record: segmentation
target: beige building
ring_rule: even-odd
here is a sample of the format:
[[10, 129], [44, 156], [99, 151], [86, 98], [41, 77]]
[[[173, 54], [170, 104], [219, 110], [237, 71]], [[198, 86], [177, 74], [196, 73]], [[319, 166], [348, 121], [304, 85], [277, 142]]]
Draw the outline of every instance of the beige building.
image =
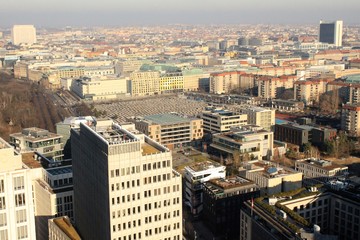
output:
[[347, 104], [343, 105], [342, 109], [341, 120], [341, 129], [346, 131], [352, 136], [360, 136], [360, 119], [359, 121], [360, 113], [360, 105], [359, 103], [356, 103], [352, 104]]
[[46, 169], [42, 169], [42, 177], [37, 179], [33, 182], [33, 186], [35, 199], [35, 204], [36, 234], [38, 240], [47, 240], [49, 235], [48, 224], [48, 220], [55, 217], [65, 216], [65, 215], [74, 220], [73, 207], [73, 183], [72, 170], [71, 166], [64, 166], [60, 167]]
[[262, 194], [267, 194], [268, 196], [274, 194], [294, 190], [300, 188], [302, 185], [302, 178], [303, 174], [287, 168], [283, 167], [279, 167], [270, 162], [259, 161], [259, 162], [250, 163], [244, 166], [244, 168], [240, 170], [240, 175], [255, 182], [260, 186]]
[[[253, 160], [260, 160], [265, 159], [269, 160], [273, 154], [273, 143], [274, 139], [273, 132], [268, 131], [264, 130], [260, 127], [254, 126], [245, 126], [240, 128], [233, 128], [232, 131], [225, 133], [220, 133], [212, 135], [212, 142], [210, 146], [215, 149], [224, 156], [228, 156], [232, 157], [233, 161], [238, 161], [243, 162]], [[234, 159], [236, 157], [240, 159]], [[237, 153], [239, 156], [236, 156]]]
[[142, 65], [145, 64], [149, 64], [152, 62], [148, 60], [129, 59], [126, 60], [118, 61], [115, 65], [115, 69], [117, 74], [126, 75], [124, 76], [129, 76], [131, 72], [139, 71]]
[[15, 150], [16, 150], [22, 153], [29, 152], [35, 152], [46, 158], [55, 160], [56, 161], [62, 160], [63, 156], [63, 150], [62, 146], [61, 141], [62, 136], [48, 131], [40, 128], [33, 127], [31, 128], [26, 128], [21, 131], [23, 132], [10, 134], [10, 144], [14, 146]]
[[274, 129], [275, 123], [275, 109], [264, 108], [260, 107], [249, 106], [249, 107], [241, 109], [241, 113], [247, 114], [248, 118], [247, 119], [248, 124], [251, 124], [259, 126], [263, 128], [268, 131], [272, 131]]
[[168, 239], [182, 240], [182, 180], [181, 175], [172, 169], [172, 156], [170, 150], [135, 130], [127, 130], [109, 120], [98, 120], [96, 126], [90, 127], [81, 122], [79, 130], [72, 130], [71, 135], [73, 163], [74, 189], [75, 216], [77, 228], [82, 238], [89, 240], [105, 239], [109, 240], [118, 239], [157, 239], [161, 240]]
[[348, 172], [348, 167], [337, 164], [330, 161], [317, 159], [313, 158], [297, 160], [295, 162], [295, 170], [299, 172], [303, 172], [304, 178], [327, 180], [336, 177], [342, 176]]
[[314, 79], [316, 80], [296, 81], [294, 84], [294, 96], [295, 100], [301, 101], [305, 101], [307, 104], [311, 105], [315, 102], [318, 102], [319, 100], [320, 95], [326, 92], [326, 84], [332, 80], [326, 79]]
[[120, 77], [110, 76], [105, 76], [101, 77], [94, 77], [90, 78], [88, 77], [84, 77], [77, 79], [72, 82], [71, 90], [75, 93], [80, 97], [84, 99], [94, 100], [93, 101], [114, 99], [127, 94], [128, 86], [127, 88], [128, 79]]
[[220, 94], [227, 93], [228, 93], [235, 89], [238, 89], [240, 85], [240, 75], [243, 73], [238, 71], [234, 71], [232, 72], [212, 73], [210, 75], [210, 93]]
[[258, 85], [258, 96], [264, 98], [268, 99], [277, 98], [286, 90], [288, 89], [292, 89], [297, 78], [297, 76], [284, 76], [276, 77], [262, 76], [257, 79]]
[[14, 148], [5, 141], [0, 138], [0, 195], [0, 239], [8, 240], [23, 239], [36, 240], [34, 209], [32, 185], [32, 181], [36, 176], [37, 169], [32, 169], [22, 162], [22, 157], [18, 152], [14, 151]]
[[242, 126], [247, 124], [247, 115], [245, 114], [239, 114], [232, 112], [231, 111], [219, 108], [209, 108], [200, 113], [200, 118], [203, 119], [203, 127], [205, 132], [228, 132], [233, 127], [237, 127]]
[[48, 239], [51, 240], [82, 240], [74, 227], [71, 223], [70, 219], [68, 217], [64, 216], [65, 217], [61, 217], [50, 219], [48, 222], [49, 234]]
[[31, 45], [35, 43], [36, 43], [36, 30], [34, 26], [32, 25], [14, 25], [12, 28], [11, 35], [11, 39], [13, 44], [15, 45], [26, 44]]
[[130, 76], [131, 88], [130, 86], [132, 96], [137, 96], [152, 95], [160, 93], [160, 73], [157, 71], [148, 71], [144, 72], [134, 72], [130, 74]]
[[187, 118], [179, 116], [175, 114], [159, 114], [155, 115], [151, 115], [143, 117], [136, 117], [128, 118], [128, 121], [135, 123], [135, 128], [148, 136], [155, 141], [168, 147], [173, 148], [174, 146], [202, 139], [203, 135], [203, 120], [195, 118]]
[[183, 85], [184, 91], [198, 91], [200, 90], [201, 82], [204, 79], [208, 79], [210, 75], [206, 73], [204, 73], [202, 69], [192, 69], [188, 70], [183, 70], [182, 72], [184, 80], [184, 87]]

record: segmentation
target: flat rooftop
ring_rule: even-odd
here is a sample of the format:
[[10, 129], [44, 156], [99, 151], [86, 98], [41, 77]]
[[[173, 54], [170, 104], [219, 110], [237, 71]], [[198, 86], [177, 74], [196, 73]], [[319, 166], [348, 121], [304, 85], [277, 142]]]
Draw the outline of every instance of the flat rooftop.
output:
[[182, 117], [179, 116], [174, 114], [164, 113], [165, 114], [161, 114], [149, 115], [144, 117], [144, 120], [146, 120], [156, 124], [163, 125], [177, 124], [189, 122], [189, 119]]
[[13, 148], [9, 143], [4, 140], [5, 139], [0, 138], [0, 149], [4, 149]]
[[331, 170], [341, 168], [347, 168], [347, 166], [345, 166], [338, 164], [332, 162], [327, 160], [321, 159], [310, 158], [308, 159], [299, 160], [296, 162], [301, 162], [306, 163], [312, 165], [316, 165], [316, 166], [325, 170]]
[[187, 167], [196, 172], [207, 170], [219, 167], [223, 166], [222, 165], [216, 162], [212, 161], [202, 161], [204, 162], [200, 162], [192, 164]]
[[42, 166], [40, 162], [35, 160], [34, 157], [35, 153], [33, 152], [29, 152], [27, 153], [23, 153], [21, 154], [22, 158], [22, 160], [23, 164], [24, 164], [31, 169], [38, 168], [42, 168]]
[[238, 177], [232, 177], [224, 179], [220, 178], [221, 179], [213, 179], [208, 181], [208, 183], [211, 183], [212, 187], [210, 187], [211, 190], [215, 190], [216, 189], [220, 190], [220, 189], [224, 190], [225, 189], [235, 188], [239, 187], [244, 186], [255, 184], [255, 183], [251, 181], [241, 177], [237, 176]]
[[68, 237], [72, 240], [81, 240], [81, 239], [79, 235], [75, 229], [72, 225], [69, 219], [64, 217], [61, 217], [53, 219], [53, 221]]
[[149, 144], [145, 143], [143, 143], [142, 146], [142, 155], [147, 155], [156, 154], [161, 152], [160, 150], [154, 147]]
[[72, 167], [70, 166], [65, 166], [67, 167], [63, 167], [48, 169], [45, 170], [50, 174], [54, 176], [57, 175], [72, 173]]
[[31, 127], [33, 128], [26, 128], [21, 131], [23, 132], [10, 134], [11, 137], [18, 138], [24, 138], [25, 140], [32, 141], [39, 141], [49, 139], [53, 139], [60, 138], [63, 136], [47, 131], [49, 130], [42, 129], [35, 127]]

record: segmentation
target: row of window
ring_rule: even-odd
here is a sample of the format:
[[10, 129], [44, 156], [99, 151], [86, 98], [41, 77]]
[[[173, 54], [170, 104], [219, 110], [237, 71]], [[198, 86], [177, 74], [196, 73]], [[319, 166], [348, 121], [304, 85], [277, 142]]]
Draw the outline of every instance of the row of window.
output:
[[[121, 182], [121, 189], [124, 190], [125, 188], [130, 189], [131, 187], [140, 186], [140, 181], [138, 178], [136, 181], [134, 180], [131, 181], [131, 185], [130, 182], [130, 181], [125, 182]], [[115, 183], [117, 184], [111, 184], [111, 191], [116, 191], [120, 190], [120, 183]]]
[[134, 201], [137, 200], [135, 199], [140, 200], [140, 193], [136, 193], [138, 194], [131, 194], [131, 195], [129, 194], [125, 196], [126, 195], [122, 196], [121, 195], [121, 200], [120, 202], [120, 197], [112, 198], [112, 205], [128, 202]]
[[154, 170], [162, 168], [170, 167], [170, 160], [168, 160], [164, 161], [166, 160], [163, 161], [155, 162], [151, 164], [152, 163], [144, 164], [143, 165], [143, 171], [148, 171], [153, 169]]
[[140, 173], [140, 166], [131, 166], [133, 167], [128, 167], [119, 169], [111, 170], [110, 173], [111, 178], [115, 177], [119, 177], [121, 173], [121, 176], [129, 175], [131, 174]]
[[151, 177], [146, 177], [143, 179], [144, 185], [158, 182], [169, 180], [170, 180], [171, 176], [169, 172], [168, 174], [162, 174], [162, 178], [161, 180], [161, 175], [159, 175]]

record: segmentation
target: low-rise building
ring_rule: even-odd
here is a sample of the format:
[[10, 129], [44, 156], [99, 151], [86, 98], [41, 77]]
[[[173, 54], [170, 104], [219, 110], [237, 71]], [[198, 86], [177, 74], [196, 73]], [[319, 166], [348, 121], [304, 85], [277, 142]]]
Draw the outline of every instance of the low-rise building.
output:
[[247, 115], [245, 114], [241, 114], [220, 108], [207, 108], [206, 110], [201, 112], [200, 114], [200, 118], [203, 119], [203, 127], [205, 132], [212, 133], [226, 132], [230, 131], [230, 128], [242, 126], [247, 124]]
[[277, 166], [270, 162], [260, 161], [247, 163], [240, 171], [240, 175], [255, 182], [260, 186], [260, 190], [262, 194], [267, 194], [268, 196], [274, 194], [294, 190], [300, 188], [302, 185], [302, 178], [303, 174], [301, 172], [297, 172], [291, 169], [284, 167]]
[[10, 144], [14, 146], [17, 151], [22, 152], [35, 152], [40, 155], [49, 159], [56, 161], [62, 160], [63, 156], [63, 147], [61, 141], [62, 136], [48, 131], [40, 128], [33, 127], [31, 128], [27, 128], [23, 129], [20, 133], [16, 133], [10, 134]]
[[135, 128], [148, 136], [152, 139], [170, 148], [179, 145], [202, 139], [203, 135], [203, 120], [196, 118], [188, 118], [175, 114], [171, 114], [165, 113], [163, 114], [150, 115], [142, 117], [133, 117], [126, 119], [129, 121], [135, 123]]
[[337, 177], [344, 176], [348, 171], [348, 167], [337, 164], [330, 161], [312, 158], [307, 158], [309, 159], [296, 160], [295, 163], [295, 170], [303, 173], [304, 178], [316, 179], [319, 180], [323, 181], [327, 181], [332, 178]]
[[241, 112], [248, 115], [248, 124], [256, 125], [261, 127], [268, 131], [272, 131], [274, 130], [275, 122], [275, 109], [271, 109], [267, 108], [252, 106], [248, 106], [248, 107], [241, 109]]
[[208, 181], [212, 179], [221, 178], [225, 178], [226, 174], [226, 167], [218, 163], [210, 161], [206, 161], [204, 162], [194, 163], [189, 166], [185, 167], [185, 204], [190, 208], [192, 215], [198, 215], [202, 212], [203, 208], [203, 183]]
[[232, 157], [234, 161], [238, 161], [242, 162], [257, 159], [257, 160], [268, 159], [268, 160], [272, 157], [273, 145], [273, 132], [267, 131], [257, 126], [253, 126], [249, 125], [241, 128], [233, 128], [231, 132], [214, 134], [213, 137], [212, 142], [210, 146], [223, 156], [228, 156]]
[[268, 102], [268, 106], [279, 111], [284, 112], [302, 112], [304, 109], [304, 104], [302, 101], [290, 100], [277, 99], [273, 99]]

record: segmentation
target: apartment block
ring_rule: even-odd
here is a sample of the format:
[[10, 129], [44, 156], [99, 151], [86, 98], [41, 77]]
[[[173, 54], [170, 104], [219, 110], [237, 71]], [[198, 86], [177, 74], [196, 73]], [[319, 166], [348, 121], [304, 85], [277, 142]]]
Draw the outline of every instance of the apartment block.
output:
[[297, 172], [291, 169], [279, 166], [277, 166], [270, 162], [262, 161], [256, 161], [254, 162], [250, 162], [243, 167], [240, 171], [240, 176], [244, 177], [255, 182], [260, 188], [261, 194], [265, 194], [270, 195], [278, 193], [283, 192], [294, 190], [300, 188], [302, 185], [302, 178], [303, 174], [301, 172]]
[[178, 92], [182, 92], [184, 89], [184, 77], [182, 73], [183, 72], [167, 72], [167, 73], [160, 75], [159, 90], [161, 93]]
[[136, 96], [151, 95], [160, 93], [160, 73], [157, 71], [148, 71], [144, 72], [134, 72], [130, 74], [130, 76], [131, 88], [130, 86], [132, 96]]
[[172, 148], [179, 145], [202, 139], [203, 135], [203, 120], [196, 118], [188, 118], [173, 114], [163, 113], [165, 114], [148, 115], [150, 116], [128, 118], [127, 120], [135, 124], [135, 128], [148, 136], [155, 141], [167, 146], [167, 147]]
[[225, 178], [226, 174], [226, 167], [218, 163], [210, 161], [195, 163], [185, 167], [185, 198], [184, 196], [185, 201], [185, 205], [189, 207], [192, 214], [198, 216], [202, 212], [203, 208], [203, 187], [204, 189], [203, 183], [213, 179], [221, 178]]
[[184, 91], [199, 91], [201, 88], [201, 82], [209, 78], [209, 74], [205, 73], [204, 72], [202, 69], [190, 69], [186, 70], [182, 70], [182, 74], [184, 79], [184, 87], [183, 85]]
[[123, 240], [127, 239], [182, 239], [182, 181], [181, 175], [172, 169], [172, 156], [169, 150], [141, 133], [124, 129], [112, 121], [112, 120], [97, 120], [96, 126], [89, 127], [81, 122], [79, 130], [71, 129], [71, 135], [73, 164], [75, 213], [76, 225], [81, 237], [85, 239], [119, 239]]
[[321, 159], [309, 158], [308, 159], [296, 160], [295, 163], [295, 170], [303, 173], [304, 178], [316, 179], [318, 180], [327, 181], [331, 179], [332, 178], [338, 177], [342, 177], [346, 174], [348, 173], [348, 167], [337, 164], [330, 161], [325, 160]]
[[242, 126], [247, 124], [247, 115], [245, 114], [241, 114], [220, 108], [207, 108], [206, 110], [201, 112], [199, 116], [203, 121], [203, 127], [205, 132], [211, 133], [228, 132], [233, 127], [237, 127]]
[[327, 83], [331, 81], [330, 79], [314, 79], [316, 80], [296, 81], [294, 84], [294, 96], [295, 100], [301, 101], [305, 101], [306, 104], [311, 105], [315, 102], [318, 102], [319, 100], [320, 95], [326, 92], [326, 87]]
[[275, 109], [263, 108], [261, 107], [249, 106], [242, 109], [241, 110], [242, 113], [247, 114], [248, 118], [247, 123], [248, 121], [248, 124], [256, 125], [261, 127], [268, 131], [270, 131], [274, 130], [275, 122]]
[[71, 91], [75, 93], [80, 97], [84, 99], [96, 101], [103, 100], [115, 99], [128, 93], [128, 79], [120, 77], [110, 76], [105, 76], [101, 77], [83, 77], [72, 81]]
[[297, 76], [284, 76], [276, 77], [262, 76], [257, 79], [258, 85], [258, 96], [266, 99], [279, 98], [284, 91], [288, 89], [292, 89], [294, 87], [294, 83], [297, 79]]
[[347, 104], [343, 105], [342, 109], [341, 118], [341, 129], [348, 132], [351, 136], [360, 136], [360, 123], [359, 119], [360, 113], [360, 105], [359, 103], [356, 103], [352, 104]]
[[29, 128], [22, 129], [21, 133], [16, 133], [10, 134], [10, 144], [14, 146], [15, 150], [23, 153], [26, 152], [35, 152], [40, 155], [46, 158], [56, 161], [62, 160], [63, 156], [63, 149], [61, 141], [62, 136], [48, 131], [40, 128], [33, 127]]
[[257, 126], [247, 126], [239, 128], [233, 128], [231, 132], [223, 133], [213, 134], [212, 142], [210, 146], [222, 155], [227, 156], [233, 157], [237, 154], [239, 154], [240, 161], [247, 161], [257, 159], [257, 160], [268, 159], [268, 160], [272, 157], [273, 153], [273, 132], [267, 131]]
[[229, 93], [233, 90], [239, 88], [239, 79], [242, 72], [236, 71], [232, 72], [212, 73], [210, 75], [210, 93], [221, 94], [225, 93]]

